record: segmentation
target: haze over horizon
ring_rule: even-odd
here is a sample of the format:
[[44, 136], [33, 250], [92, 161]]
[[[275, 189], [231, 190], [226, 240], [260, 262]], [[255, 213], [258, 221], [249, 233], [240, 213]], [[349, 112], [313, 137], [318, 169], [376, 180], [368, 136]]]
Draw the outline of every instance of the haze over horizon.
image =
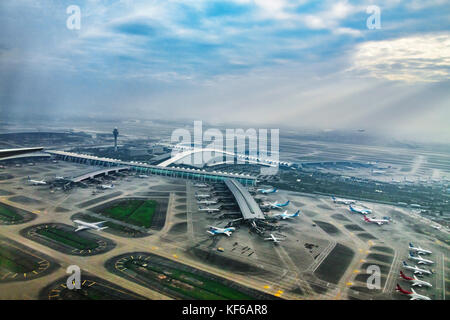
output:
[[[367, 130], [410, 140], [440, 142], [450, 141], [450, 13], [448, 0], [394, 0], [388, 1], [234, 0], [222, 1], [194, 0], [190, 1], [68, 0], [53, 2], [41, 0], [16, 0], [0, 3], [0, 69], [0, 118], [9, 119], [38, 114], [56, 118], [75, 116], [181, 120], [201, 120], [212, 123], [245, 123], [254, 127], [271, 125], [297, 128]], [[366, 9], [370, 4], [381, 7], [381, 29], [368, 30]], [[68, 30], [66, 8], [77, 4], [81, 10], [81, 30]]]

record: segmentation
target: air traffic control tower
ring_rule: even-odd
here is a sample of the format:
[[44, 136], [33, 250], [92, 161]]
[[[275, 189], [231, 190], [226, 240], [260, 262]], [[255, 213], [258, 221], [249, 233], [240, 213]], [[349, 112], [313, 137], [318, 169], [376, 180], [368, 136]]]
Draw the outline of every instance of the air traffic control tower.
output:
[[119, 132], [117, 128], [118, 127], [114, 128], [113, 132], [114, 138], [114, 151], [117, 152], [117, 138], [119, 134]]

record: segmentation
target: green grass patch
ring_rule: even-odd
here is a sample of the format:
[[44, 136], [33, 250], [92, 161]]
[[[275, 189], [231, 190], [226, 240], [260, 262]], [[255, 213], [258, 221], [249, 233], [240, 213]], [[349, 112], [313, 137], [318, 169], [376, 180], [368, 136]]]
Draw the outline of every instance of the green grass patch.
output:
[[0, 219], [13, 222], [23, 220], [23, 216], [17, 213], [14, 209], [1, 205], [0, 206]]
[[98, 243], [80, 236], [74, 233], [61, 230], [54, 227], [45, 228], [39, 229], [36, 232], [41, 235], [48, 238], [77, 249], [82, 250], [90, 250], [94, 249], [98, 247]]
[[[144, 262], [135, 260], [130, 260], [125, 263], [126, 268], [133, 270], [138, 273], [142, 274], [141, 268], [145, 268], [148, 272], [147, 276], [157, 278], [160, 284], [191, 299], [210, 300], [252, 300], [252, 297], [235, 289], [218, 282], [197, 274], [164, 266], [165, 267], [153, 264], [148, 264], [144, 267]], [[165, 276], [164, 280], [157, 277], [163, 275]]]
[[126, 200], [115, 204], [101, 211], [100, 213], [111, 218], [128, 223], [138, 226], [148, 228], [151, 226], [154, 214], [156, 212], [157, 202], [153, 200]]
[[28, 272], [33, 269], [28, 268], [30, 267], [29, 266], [23, 265], [20, 263], [21, 259], [15, 255], [12, 251], [5, 248], [0, 248], [0, 270], [6, 270], [10, 272], [17, 273], [24, 273]]

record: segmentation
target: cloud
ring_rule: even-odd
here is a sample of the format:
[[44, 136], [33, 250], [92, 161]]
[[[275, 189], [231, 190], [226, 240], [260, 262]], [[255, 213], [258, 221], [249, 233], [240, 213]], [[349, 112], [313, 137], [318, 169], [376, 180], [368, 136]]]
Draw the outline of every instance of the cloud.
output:
[[450, 34], [446, 33], [442, 34], [434, 34], [420, 35], [388, 40], [363, 42], [357, 46], [353, 57], [354, 61], [354, 65], [351, 70], [378, 78], [398, 81], [415, 82], [430, 82], [443, 81], [449, 79], [450, 75]]

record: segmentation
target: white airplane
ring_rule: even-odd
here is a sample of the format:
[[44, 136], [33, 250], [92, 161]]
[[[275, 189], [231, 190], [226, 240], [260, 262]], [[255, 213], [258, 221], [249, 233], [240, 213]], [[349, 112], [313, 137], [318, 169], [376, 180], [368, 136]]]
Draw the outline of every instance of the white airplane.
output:
[[106, 185], [105, 184], [101, 185], [101, 188], [104, 189], [113, 189], [114, 188], [114, 184]]
[[205, 211], [209, 213], [215, 212], [219, 212], [221, 210], [218, 208], [211, 208], [208, 207], [204, 208], [199, 208], [199, 211]]
[[194, 183], [194, 187], [205, 188], [209, 187], [209, 185], [202, 183]]
[[396, 291], [400, 292], [403, 294], [408, 295], [412, 298], [409, 300], [431, 300], [429, 297], [422, 295], [416, 293], [412, 287], [410, 292], [403, 289], [397, 283]]
[[432, 225], [433, 228], [437, 230], [441, 230], [442, 226], [438, 225]]
[[417, 286], [421, 287], [423, 286], [427, 287], [431, 287], [433, 286], [429, 283], [425, 281], [417, 279], [417, 278], [414, 274], [413, 277], [409, 277], [405, 275], [401, 270], [400, 273], [401, 278], [402, 278], [407, 281], [410, 281], [412, 286]]
[[433, 273], [429, 270], [419, 268], [416, 266], [412, 266], [408, 265], [405, 261], [402, 262], [403, 268], [414, 272], [414, 274], [425, 274], [430, 275]]
[[228, 237], [231, 236], [232, 232], [236, 231], [234, 227], [225, 228], [221, 228], [212, 226], [209, 226], [209, 230], [207, 232], [212, 235], [224, 234], [228, 236]]
[[209, 198], [212, 196], [210, 194], [196, 194], [195, 196], [198, 198], [204, 198], [202, 199]]
[[434, 264], [434, 262], [430, 260], [422, 258], [420, 255], [415, 256], [410, 253], [409, 254], [409, 258], [410, 260], [414, 260], [417, 261], [418, 264]]
[[271, 215], [270, 218], [280, 219], [283, 220], [298, 217], [300, 212], [300, 210], [297, 210], [295, 213], [291, 214], [287, 214], [287, 210], [282, 213], [276, 214]]
[[66, 179], [62, 176], [55, 176], [55, 180], [63, 180]]
[[412, 242], [410, 242], [409, 245], [409, 250], [415, 252], [419, 254], [429, 254], [433, 253], [429, 250], [424, 249], [419, 246], [417, 247], [416, 248]]
[[364, 221], [368, 223], [375, 223], [381, 226], [381, 225], [389, 223], [390, 221], [386, 219], [376, 219], [365, 216], [364, 217]]
[[150, 177], [148, 175], [140, 174], [137, 176], [140, 178], [144, 178], [142, 179], [147, 178]]
[[28, 182], [33, 185], [46, 185], [47, 183], [43, 180], [34, 180], [30, 179], [29, 175], [28, 178]]
[[277, 188], [271, 188], [267, 189], [257, 189], [257, 192], [264, 194], [268, 194], [277, 192], [278, 191]]
[[280, 241], [284, 241], [284, 239], [275, 237], [273, 234], [270, 234], [270, 237], [266, 238], [263, 239], [266, 241], [271, 241], [275, 243], [279, 243]]
[[286, 201], [285, 203], [281, 204], [276, 201], [272, 203], [269, 203], [269, 205], [271, 208], [275, 208], [277, 209], [288, 206], [290, 202], [290, 200]]
[[348, 205], [357, 203], [356, 202], [356, 200], [347, 199], [341, 198], [337, 198], [333, 196], [331, 197], [334, 203], [343, 204]]
[[372, 210], [368, 209], [363, 207], [350, 205], [349, 208], [351, 212], [354, 212], [359, 213], [364, 215], [372, 213]]
[[89, 223], [84, 221], [78, 220], [74, 220], [74, 224], [75, 222], [77, 225], [77, 229], [74, 231], [77, 232], [87, 229], [93, 229], [97, 231], [98, 231], [108, 228], [100, 226], [107, 221], [102, 221], [93, 223]]
[[199, 204], [203, 204], [207, 205], [212, 204], [217, 204], [217, 201], [215, 200], [201, 200], [196, 202]]

